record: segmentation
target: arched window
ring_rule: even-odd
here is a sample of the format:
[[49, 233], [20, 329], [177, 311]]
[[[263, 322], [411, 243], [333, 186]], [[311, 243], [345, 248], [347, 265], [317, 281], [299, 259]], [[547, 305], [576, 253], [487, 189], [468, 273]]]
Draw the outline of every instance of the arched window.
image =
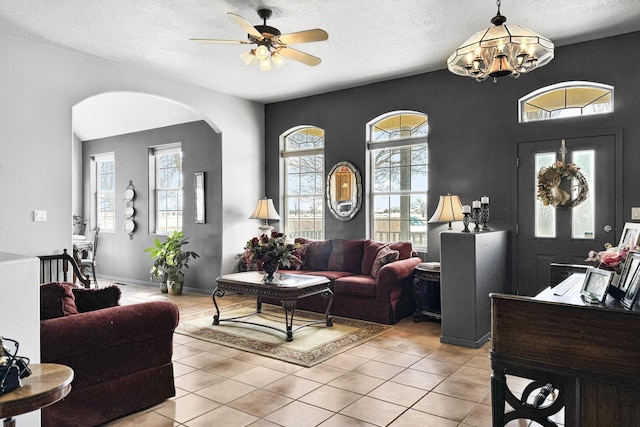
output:
[[410, 239], [417, 250], [427, 251], [427, 208], [428, 146], [427, 142], [428, 118], [425, 114], [412, 111], [395, 111], [378, 117], [367, 124], [367, 146], [369, 153], [367, 161], [369, 206], [369, 234], [372, 239], [383, 242], [390, 242]]
[[519, 100], [519, 122], [539, 121], [587, 115], [602, 114], [613, 112], [613, 87], [608, 85], [598, 83], [577, 81], [556, 84], [539, 89], [527, 95]]
[[291, 130], [281, 136], [281, 152], [283, 168], [282, 188], [284, 212], [284, 233], [292, 238], [297, 237], [304, 237], [314, 239], [324, 239], [324, 129], [312, 126], [302, 126]]

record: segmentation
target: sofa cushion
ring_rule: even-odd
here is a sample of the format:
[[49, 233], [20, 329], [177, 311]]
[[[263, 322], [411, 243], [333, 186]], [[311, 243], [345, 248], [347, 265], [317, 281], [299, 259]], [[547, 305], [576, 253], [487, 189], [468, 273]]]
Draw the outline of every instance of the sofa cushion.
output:
[[380, 249], [386, 246], [387, 244], [379, 242], [372, 240], [365, 240], [363, 246], [363, 256], [361, 266], [360, 274], [365, 275], [371, 275], [371, 270], [376, 257]]
[[72, 289], [77, 309], [79, 313], [102, 309], [119, 305], [121, 291], [119, 287], [113, 285], [108, 287], [90, 289], [84, 288], [76, 288]]
[[375, 298], [377, 294], [377, 289], [376, 280], [370, 276], [356, 275], [358, 276], [350, 276], [336, 279], [334, 283], [334, 293], [337, 295], [341, 294], [346, 295], [362, 296], [367, 297]]
[[72, 290], [76, 286], [71, 283], [59, 282], [52, 282], [40, 285], [40, 318], [43, 320], [72, 315], [79, 314], [75, 302], [74, 296]]
[[310, 271], [305, 273], [305, 274], [325, 277], [332, 282], [340, 278], [352, 276], [355, 274], [349, 272], [343, 271], [337, 271], [325, 270], [323, 271]]
[[400, 242], [393, 242], [388, 245], [390, 249], [399, 251], [399, 260], [407, 259], [413, 256], [413, 250], [411, 241], [402, 241]]
[[301, 269], [306, 270], [327, 270], [328, 263], [332, 248], [332, 240], [312, 240], [299, 237], [294, 240], [295, 242], [306, 246], [304, 252], [304, 257]]
[[376, 278], [380, 269], [385, 265], [398, 260], [399, 258], [399, 250], [393, 250], [388, 247], [383, 247], [378, 253], [374, 261], [371, 272], [371, 276]]
[[332, 239], [332, 249], [328, 263], [327, 270], [334, 271], [345, 271], [357, 274], [361, 274], [361, 267], [364, 249], [364, 240], [354, 240]]

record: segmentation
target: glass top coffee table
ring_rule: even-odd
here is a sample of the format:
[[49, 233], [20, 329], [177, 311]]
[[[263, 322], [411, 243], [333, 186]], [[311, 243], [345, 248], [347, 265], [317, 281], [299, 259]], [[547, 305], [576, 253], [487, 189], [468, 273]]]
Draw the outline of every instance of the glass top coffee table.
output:
[[[333, 326], [331, 311], [333, 299], [333, 293], [330, 287], [330, 282], [327, 278], [319, 276], [296, 274], [275, 274], [274, 281], [265, 282], [265, 274], [257, 271], [250, 271], [219, 276], [216, 280], [217, 285], [212, 294], [212, 298], [217, 312], [213, 317], [213, 325], [219, 325], [222, 321], [242, 323], [273, 329], [286, 334], [286, 341], [293, 341], [293, 333], [301, 328], [315, 324], [324, 323], [329, 327]], [[226, 291], [242, 293], [256, 296], [256, 312], [248, 315], [224, 319], [220, 317], [220, 311], [215, 297], [223, 297]], [[318, 293], [328, 300], [325, 316], [325, 320], [306, 323], [293, 329], [294, 311], [298, 300]], [[279, 329], [271, 326], [260, 324], [243, 319], [253, 316], [262, 312], [262, 297], [280, 300], [285, 313], [285, 329]]]

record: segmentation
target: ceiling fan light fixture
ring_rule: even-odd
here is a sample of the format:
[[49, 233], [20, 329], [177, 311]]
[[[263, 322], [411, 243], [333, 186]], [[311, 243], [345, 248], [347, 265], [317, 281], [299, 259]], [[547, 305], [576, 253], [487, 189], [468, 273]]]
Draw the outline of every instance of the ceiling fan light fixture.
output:
[[472, 78], [482, 82], [491, 76], [497, 82], [497, 78], [509, 75], [514, 78], [545, 65], [554, 58], [554, 44], [549, 39], [522, 27], [518, 25], [507, 26], [503, 24], [508, 20], [500, 13], [501, 0], [497, 0], [498, 9], [497, 14], [491, 21], [494, 26], [476, 33], [458, 48], [447, 60], [448, 70], [455, 74]]
[[276, 50], [272, 55], [272, 57], [273, 61], [277, 68], [281, 68], [286, 62], [286, 58], [278, 52]]
[[271, 69], [271, 62], [268, 57], [265, 59], [260, 60], [260, 69], [263, 71], [270, 71]]
[[310, 66], [316, 66], [321, 63], [321, 59], [317, 57], [293, 48], [289, 45], [328, 40], [327, 32], [318, 28], [283, 34], [277, 28], [267, 25], [267, 19], [272, 16], [272, 11], [268, 9], [259, 9], [258, 14], [263, 21], [262, 25], [252, 25], [242, 17], [232, 12], [227, 13], [228, 17], [236, 24], [246, 31], [248, 40], [231, 40], [200, 38], [191, 38], [190, 40], [204, 43], [247, 44], [256, 45], [254, 48], [240, 55], [241, 62], [245, 65], [260, 64], [260, 70], [267, 71], [271, 70], [271, 59], [278, 68], [283, 66], [289, 59]]
[[269, 49], [266, 45], [262, 44], [255, 49], [255, 55], [258, 59], [263, 60], [268, 59], [270, 54]]
[[258, 61], [257, 57], [255, 56], [254, 49], [251, 49], [251, 50], [243, 52], [240, 56], [241, 62], [246, 66], [252, 65], [254, 63]]

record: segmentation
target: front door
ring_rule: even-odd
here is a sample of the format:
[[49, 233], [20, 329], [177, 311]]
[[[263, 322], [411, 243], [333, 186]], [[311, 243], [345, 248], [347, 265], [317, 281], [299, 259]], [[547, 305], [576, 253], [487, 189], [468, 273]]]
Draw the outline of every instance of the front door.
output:
[[[565, 161], [575, 163], [588, 184], [588, 192], [585, 200], [571, 208], [550, 205], [545, 207], [537, 197], [538, 173], [541, 167], [547, 167], [562, 159], [561, 139], [518, 143], [518, 195], [517, 260], [518, 294], [534, 296], [549, 285], [549, 265], [554, 262], [578, 264], [589, 264], [584, 261], [590, 250], [603, 250], [606, 243], [616, 244], [616, 174], [621, 174], [621, 164], [616, 165], [616, 142], [616, 134], [602, 135], [565, 139], [566, 152]], [[566, 204], [571, 204], [576, 198], [576, 191], [585, 188], [566, 178], [562, 178], [560, 188], [567, 192], [554, 193], [572, 197]]]

